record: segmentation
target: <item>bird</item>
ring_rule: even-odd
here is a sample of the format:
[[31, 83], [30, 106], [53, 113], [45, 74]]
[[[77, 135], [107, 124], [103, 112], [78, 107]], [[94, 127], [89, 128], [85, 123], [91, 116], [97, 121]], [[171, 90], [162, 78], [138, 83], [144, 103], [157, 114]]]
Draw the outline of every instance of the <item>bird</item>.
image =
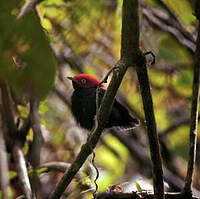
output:
[[[100, 104], [106, 91], [103, 87], [104, 87], [103, 83], [102, 83], [94, 77], [88, 74], [79, 74], [72, 77], [66, 77], [73, 82], [72, 83], [74, 89], [73, 93], [71, 97], [71, 108], [72, 114], [77, 122], [81, 127], [91, 131], [94, 125], [94, 120], [96, 113], [96, 93], [97, 87], [99, 87], [98, 94], [98, 99]], [[112, 106], [109, 118], [106, 124], [105, 128], [116, 128], [120, 130], [121, 131], [126, 131], [131, 130], [138, 126], [139, 126], [140, 122], [138, 119], [130, 115], [126, 107], [124, 106], [115, 98]]]

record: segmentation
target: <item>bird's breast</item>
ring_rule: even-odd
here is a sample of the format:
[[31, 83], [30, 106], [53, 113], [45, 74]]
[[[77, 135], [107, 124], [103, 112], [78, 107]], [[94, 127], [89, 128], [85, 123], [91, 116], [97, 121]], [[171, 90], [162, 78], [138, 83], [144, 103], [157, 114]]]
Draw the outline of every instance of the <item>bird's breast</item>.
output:
[[93, 126], [94, 118], [94, 117], [96, 113], [96, 89], [94, 88], [81, 88], [83, 89], [79, 89], [75, 90], [72, 96], [72, 112], [75, 118], [80, 125], [85, 128], [89, 130], [91, 130]]

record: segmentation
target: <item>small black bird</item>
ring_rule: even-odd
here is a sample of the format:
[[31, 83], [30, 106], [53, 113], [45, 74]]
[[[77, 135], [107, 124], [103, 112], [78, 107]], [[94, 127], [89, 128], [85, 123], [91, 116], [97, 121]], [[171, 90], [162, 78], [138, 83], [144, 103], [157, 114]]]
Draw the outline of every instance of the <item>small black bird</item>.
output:
[[[81, 127], [88, 129], [90, 131], [92, 128], [94, 124], [94, 117], [96, 114], [96, 90], [97, 86], [101, 83], [99, 81], [93, 77], [87, 74], [80, 74], [73, 77], [68, 77], [68, 79], [72, 80], [73, 88], [75, 89], [74, 91], [71, 99], [72, 103], [72, 111], [73, 115]], [[115, 99], [112, 107], [110, 115], [108, 121], [106, 125], [106, 128], [117, 127], [121, 130], [123, 131], [127, 130], [131, 130], [139, 125], [139, 120], [131, 116], [126, 108], [122, 105]], [[99, 101], [101, 102], [102, 99], [104, 95], [105, 91], [103, 88], [103, 84], [100, 85], [99, 94]]]

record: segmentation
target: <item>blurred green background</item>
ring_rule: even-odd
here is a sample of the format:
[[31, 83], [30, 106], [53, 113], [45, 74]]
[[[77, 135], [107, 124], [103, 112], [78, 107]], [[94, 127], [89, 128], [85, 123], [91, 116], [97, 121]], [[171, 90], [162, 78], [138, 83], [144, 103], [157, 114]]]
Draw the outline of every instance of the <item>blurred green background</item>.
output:
[[[40, 107], [41, 125], [44, 141], [41, 156], [41, 163], [53, 161], [72, 162], [78, 153], [82, 144], [86, 141], [88, 132], [77, 125], [71, 113], [70, 106], [70, 97], [73, 91], [71, 83], [66, 77], [82, 73], [87, 73], [101, 80], [120, 57], [122, 0], [46, 0], [39, 2], [36, 10], [28, 12], [21, 19], [16, 18], [25, 2], [17, 0], [8, 1], [4, 0], [0, 7], [0, 78], [9, 84], [16, 96], [22, 99], [26, 99], [30, 92], [35, 92], [41, 101]], [[151, 66], [152, 56], [147, 56], [149, 75], [162, 154], [164, 168], [164, 176], [166, 183], [166, 190], [173, 191], [180, 191], [185, 176], [188, 157], [189, 129], [193, 74], [193, 59], [195, 48], [197, 21], [190, 1], [184, 0], [148, 0], [140, 2], [140, 44], [143, 52], [152, 51], [156, 57], [156, 64]], [[129, 108], [130, 112], [141, 120], [141, 126], [131, 132], [118, 132], [114, 129], [105, 131], [95, 151], [96, 155], [95, 162], [100, 174], [97, 184], [99, 193], [108, 190], [113, 185], [120, 185], [124, 191], [139, 190], [138, 186], [145, 190], [152, 190], [151, 164], [149, 158], [149, 150], [141, 97], [136, 73], [134, 68], [129, 68], [118, 92], [118, 99]], [[92, 198], [92, 191], [96, 174], [90, 159], [85, 163], [81, 175], [70, 186], [65, 192], [71, 198]], [[43, 193], [43, 198], [49, 194], [62, 175], [56, 171], [40, 175]], [[197, 165], [194, 178], [194, 187], [198, 195], [200, 190], [200, 140], [198, 135]], [[26, 104], [17, 105], [18, 115], [25, 118], [29, 109]], [[13, 186], [12, 192], [17, 196], [19, 191]], [[30, 131], [28, 139], [32, 141], [32, 131]], [[177, 182], [171, 179], [169, 173], [174, 176]]]

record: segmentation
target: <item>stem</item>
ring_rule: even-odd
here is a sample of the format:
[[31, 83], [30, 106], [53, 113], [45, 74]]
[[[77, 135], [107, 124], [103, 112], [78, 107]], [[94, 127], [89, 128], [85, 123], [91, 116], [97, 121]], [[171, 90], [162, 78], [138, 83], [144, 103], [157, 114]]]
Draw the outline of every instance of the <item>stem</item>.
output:
[[6, 151], [5, 140], [3, 134], [2, 121], [0, 117], [0, 189], [2, 192], [2, 199], [8, 199], [9, 197], [9, 192], [8, 194], [9, 188], [9, 181], [8, 170], [7, 155]]
[[130, 66], [136, 65], [136, 69], [141, 91], [142, 98], [145, 115], [148, 136], [150, 147], [151, 158], [152, 162], [154, 191], [156, 199], [164, 199], [164, 194], [163, 175], [161, 159], [157, 131], [155, 118], [154, 114], [153, 103], [150, 88], [149, 80], [147, 71], [146, 66], [146, 61], [144, 56], [141, 52], [139, 46], [139, 25], [138, 4], [138, 0], [123, 0], [122, 21], [122, 47], [121, 51], [122, 59]]
[[16, 144], [15, 144], [13, 148], [13, 155], [17, 172], [21, 186], [22, 189], [26, 199], [32, 199], [32, 194], [30, 182], [28, 176], [26, 165], [23, 153], [21, 149], [21, 147]]
[[191, 189], [193, 176], [194, 172], [195, 163], [196, 155], [197, 135], [198, 117], [198, 111], [199, 97], [199, 93], [200, 73], [200, 25], [199, 23], [198, 31], [198, 35], [196, 43], [197, 44], [195, 53], [194, 62], [194, 68], [193, 87], [193, 95], [192, 102], [191, 115], [190, 134], [190, 142], [189, 157], [187, 173], [185, 186], [184, 189], [184, 193], [188, 193], [190, 194], [192, 193]]
[[148, 139], [149, 139], [150, 151], [152, 163], [153, 177], [155, 198], [160, 199], [164, 198], [164, 194], [163, 175], [162, 166], [158, 138], [156, 124], [154, 113], [153, 104], [150, 88], [147, 70], [145, 65], [141, 66], [137, 65], [136, 68], [137, 73], [140, 86], [144, 109], [146, 122]]
[[40, 166], [40, 155], [42, 144], [43, 139], [42, 138], [42, 134], [40, 126], [39, 106], [39, 103], [36, 97], [34, 96], [33, 95], [30, 101], [30, 109], [31, 123], [34, 134], [32, 145], [31, 147], [32, 147], [30, 154], [29, 153], [30, 157], [31, 164], [35, 169], [39, 164]]
[[31, 182], [32, 188], [33, 193], [36, 195], [39, 190], [40, 185], [41, 186], [39, 178], [35, 169], [36, 169], [36, 167], [40, 165], [40, 157], [43, 139], [41, 130], [40, 125], [39, 106], [39, 102], [36, 96], [34, 94], [31, 96], [30, 103], [30, 112], [31, 124], [33, 131], [34, 134], [32, 143], [31, 144], [31, 149], [29, 153], [29, 160], [34, 170], [32, 180]]

